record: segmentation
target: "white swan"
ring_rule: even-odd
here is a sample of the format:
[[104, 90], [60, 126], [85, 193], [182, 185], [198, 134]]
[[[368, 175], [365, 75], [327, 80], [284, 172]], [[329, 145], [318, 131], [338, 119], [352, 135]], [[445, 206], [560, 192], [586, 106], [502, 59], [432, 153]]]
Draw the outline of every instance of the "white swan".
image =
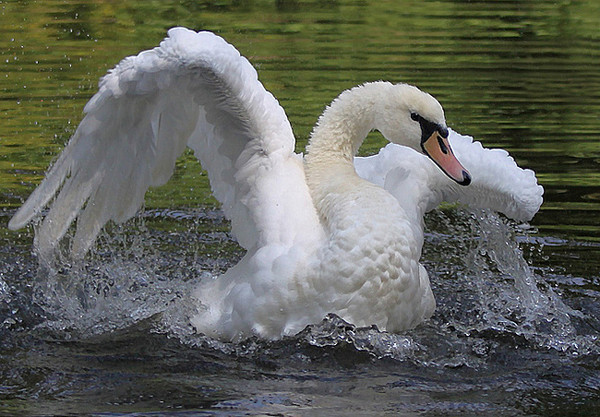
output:
[[[71, 224], [77, 219], [77, 228], [72, 243], [72, 256], [83, 257], [107, 221], [123, 222], [139, 211], [148, 187], [163, 184], [170, 178], [176, 159], [187, 146], [193, 149], [210, 176], [211, 187], [231, 222], [234, 235], [247, 252], [242, 260], [220, 277], [205, 283], [194, 294], [199, 304], [198, 314], [191, 319], [198, 331], [216, 337], [232, 339], [254, 334], [271, 339], [294, 333], [332, 312], [357, 325], [376, 325], [388, 331], [399, 331], [416, 325], [432, 315], [435, 305], [427, 274], [419, 262], [423, 241], [422, 215], [445, 199], [492, 208], [515, 218], [527, 220], [540, 208], [542, 191], [532, 171], [519, 169], [506, 152], [487, 150], [468, 139], [447, 130], [441, 105], [431, 96], [409, 85], [380, 82], [366, 84], [342, 93], [322, 115], [311, 136], [306, 157], [294, 153], [294, 138], [288, 119], [274, 97], [259, 83], [255, 69], [235, 48], [213, 33], [173, 28], [159, 47], [125, 59], [101, 81], [98, 93], [85, 105], [86, 116], [44, 180], [8, 223], [11, 230], [25, 226], [54, 198], [35, 235], [35, 247], [41, 258], [51, 255]], [[408, 147], [390, 144], [374, 157], [352, 159], [367, 133], [375, 127], [389, 140]], [[472, 184], [465, 188], [471, 178], [453, 155], [449, 141], [472, 176]]]

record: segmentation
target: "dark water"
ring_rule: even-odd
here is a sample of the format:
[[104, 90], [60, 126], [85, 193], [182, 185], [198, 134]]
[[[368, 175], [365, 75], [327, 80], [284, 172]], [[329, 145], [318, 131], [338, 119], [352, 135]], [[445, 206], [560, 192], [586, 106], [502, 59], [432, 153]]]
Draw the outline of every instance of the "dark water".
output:
[[[600, 3], [587, 1], [529, 1], [480, 2], [424, 1], [303, 2], [299, 1], [144, 2], [0, 1], [0, 414], [6, 415], [351, 415], [466, 416], [497, 415], [590, 416], [599, 414], [600, 398], [600, 170], [600, 34]], [[340, 91], [362, 82], [380, 79], [413, 83], [435, 95], [445, 107], [448, 125], [489, 145], [507, 148], [521, 165], [534, 169], [546, 191], [544, 205], [528, 229], [488, 213], [448, 207], [429, 214], [423, 261], [430, 273], [439, 308], [430, 322], [398, 336], [359, 328], [331, 316], [293, 338], [271, 343], [252, 340], [227, 345], [194, 335], [186, 320], [186, 296], [199, 280], [228, 269], [243, 253], [228, 234], [228, 227], [210, 195], [207, 181], [192, 155], [184, 155], [170, 184], [149, 193], [145, 212], [130, 224], [106, 231], [92, 256], [83, 264], [63, 263], [54, 269], [40, 268], [32, 251], [33, 228], [13, 233], [4, 228], [14, 211], [40, 181], [45, 170], [74, 131], [84, 105], [95, 90], [98, 78], [125, 56], [157, 45], [171, 26], [179, 25], [219, 32], [253, 62], [265, 86], [277, 96], [291, 120], [301, 149], [319, 113]], [[375, 152], [383, 142], [375, 135], [361, 152]]]

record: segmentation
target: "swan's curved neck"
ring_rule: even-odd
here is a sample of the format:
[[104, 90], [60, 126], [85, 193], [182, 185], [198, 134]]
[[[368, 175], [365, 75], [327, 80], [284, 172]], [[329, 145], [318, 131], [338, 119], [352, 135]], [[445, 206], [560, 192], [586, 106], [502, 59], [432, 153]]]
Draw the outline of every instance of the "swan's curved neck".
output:
[[353, 159], [360, 146], [369, 132], [376, 128], [376, 117], [382, 104], [382, 100], [387, 96], [386, 91], [393, 86], [389, 82], [376, 82], [363, 85], [346, 91], [333, 101], [320, 117], [312, 133], [306, 150], [305, 167], [307, 181], [313, 195], [320, 186], [327, 183], [331, 183], [332, 179], [340, 175], [340, 170], [348, 175], [355, 175], [353, 163]]
[[330, 212], [332, 199], [352, 198], [362, 185], [368, 184], [357, 176], [354, 168], [353, 159], [358, 149], [370, 131], [377, 128], [378, 116], [385, 105], [388, 94], [393, 85], [386, 82], [377, 82], [363, 85], [344, 92], [324, 111], [313, 131], [310, 138], [305, 159], [305, 172], [308, 185], [316, 207], [322, 219], [331, 219], [335, 214]]
[[307, 149], [306, 163], [309, 167], [322, 161], [345, 161], [351, 164], [354, 156], [368, 133], [376, 127], [376, 115], [383, 99], [386, 95], [385, 90], [392, 87], [392, 84], [385, 82], [377, 82], [367, 84], [345, 91], [336, 99], [330, 105], [321, 116], [311, 135]]

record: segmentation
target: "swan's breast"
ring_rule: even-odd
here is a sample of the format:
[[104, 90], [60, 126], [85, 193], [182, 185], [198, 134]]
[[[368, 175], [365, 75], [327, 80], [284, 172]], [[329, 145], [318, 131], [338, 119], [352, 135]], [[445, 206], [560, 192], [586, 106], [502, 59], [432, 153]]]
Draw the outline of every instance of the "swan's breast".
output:
[[327, 205], [336, 209], [328, 213], [329, 241], [318, 254], [320, 270], [307, 278], [321, 302], [321, 309], [325, 312], [335, 312], [345, 319], [357, 325], [377, 324], [383, 330], [390, 326], [394, 329], [412, 327], [422, 317], [420, 303], [425, 293], [430, 290], [428, 284], [425, 289], [420, 276], [419, 261], [423, 239], [421, 226], [413, 224], [396, 199], [382, 189], [371, 184], [366, 184], [349, 193], [327, 195], [331, 201]]

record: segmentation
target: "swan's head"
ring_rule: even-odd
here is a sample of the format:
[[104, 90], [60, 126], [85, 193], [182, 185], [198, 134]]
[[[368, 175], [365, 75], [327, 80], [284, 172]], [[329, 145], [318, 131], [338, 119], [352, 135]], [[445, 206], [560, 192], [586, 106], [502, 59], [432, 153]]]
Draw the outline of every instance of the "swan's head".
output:
[[384, 107], [378, 114], [379, 119], [376, 124], [383, 135], [391, 142], [410, 147], [426, 155], [435, 162], [446, 175], [461, 185], [468, 185], [471, 181], [471, 176], [455, 157], [448, 140], [449, 133], [445, 120], [443, 108], [434, 97], [412, 86], [405, 84], [392, 85], [386, 100], [383, 101]]

